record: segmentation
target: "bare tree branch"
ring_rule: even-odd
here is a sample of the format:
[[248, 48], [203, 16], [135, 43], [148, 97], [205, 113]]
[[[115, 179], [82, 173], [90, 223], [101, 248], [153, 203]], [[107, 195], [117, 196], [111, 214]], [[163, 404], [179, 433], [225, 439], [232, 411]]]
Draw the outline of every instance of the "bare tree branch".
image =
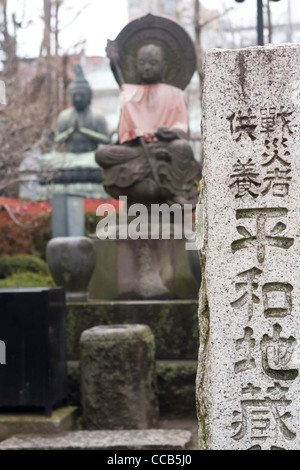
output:
[[67, 28], [81, 15], [83, 11], [91, 5], [91, 1], [90, 1], [82, 7], [81, 8], [75, 15], [71, 20], [70, 22], [65, 25], [62, 29], [62, 30]]

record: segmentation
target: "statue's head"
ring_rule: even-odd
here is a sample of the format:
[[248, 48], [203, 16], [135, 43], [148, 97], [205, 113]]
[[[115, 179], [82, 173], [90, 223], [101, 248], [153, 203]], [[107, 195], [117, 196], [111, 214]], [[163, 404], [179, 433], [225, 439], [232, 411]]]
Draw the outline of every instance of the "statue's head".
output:
[[159, 46], [152, 44], [142, 46], [138, 51], [137, 56], [137, 69], [139, 76], [141, 84], [153, 84], [162, 82], [166, 64], [165, 63], [163, 50]]
[[79, 111], [83, 111], [85, 109], [90, 105], [92, 97], [92, 91], [89, 84], [85, 78], [81, 67], [78, 63], [74, 68], [75, 72], [75, 76], [72, 80], [70, 86], [70, 95], [72, 103], [75, 109]]

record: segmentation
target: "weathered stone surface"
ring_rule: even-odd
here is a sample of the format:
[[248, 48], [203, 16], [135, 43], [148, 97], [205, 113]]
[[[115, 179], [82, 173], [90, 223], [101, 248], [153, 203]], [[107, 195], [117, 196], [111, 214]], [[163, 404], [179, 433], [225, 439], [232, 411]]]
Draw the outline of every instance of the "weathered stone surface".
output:
[[299, 354], [299, 311], [300, 295], [298, 282], [300, 261], [299, 237], [300, 201], [299, 181], [300, 177], [300, 133], [299, 129], [300, 107], [300, 48], [297, 44], [249, 48], [242, 50], [212, 50], [207, 53], [204, 100], [204, 161], [201, 197], [198, 209], [198, 237], [203, 275], [200, 296], [200, 344], [197, 389], [200, 449], [300, 449]]
[[92, 241], [88, 237], [80, 236], [57, 236], [48, 241], [46, 250], [48, 266], [53, 278], [58, 286], [64, 287], [66, 291], [66, 299], [72, 301], [85, 301], [87, 297], [86, 291], [91, 277], [96, 264], [96, 255]]
[[[195, 382], [197, 367], [197, 360], [178, 360], [176, 361], [165, 360], [156, 362], [157, 392], [159, 404], [159, 410], [160, 414], [170, 413], [177, 414], [196, 413], [195, 396]], [[72, 405], [81, 408], [80, 378], [80, 361], [68, 361], [68, 403]]]
[[105, 326], [97, 326], [83, 332], [80, 339], [81, 353], [80, 357], [81, 379], [81, 390], [83, 421], [85, 429], [139, 429], [148, 428], [156, 424], [158, 417], [158, 407], [155, 368], [155, 346], [154, 337], [149, 327], [145, 325], [109, 325]]
[[98, 431], [77, 431], [69, 432], [56, 436], [32, 436], [16, 437], [8, 439], [0, 443], [0, 450], [21, 450], [25, 449], [36, 450], [94, 450], [117, 449], [131, 449], [135, 450], [158, 449], [186, 449], [192, 437], [191, 432], [184, 430], [152, 429], [146, 430], [137, 430], [115, 431], [108, 430]]

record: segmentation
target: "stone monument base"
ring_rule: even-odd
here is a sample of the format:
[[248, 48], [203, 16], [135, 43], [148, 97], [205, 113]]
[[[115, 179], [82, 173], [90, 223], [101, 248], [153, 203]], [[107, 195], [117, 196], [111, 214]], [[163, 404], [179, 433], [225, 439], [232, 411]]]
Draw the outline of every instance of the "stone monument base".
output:
[[171, 234], [170, 239], [156, 239], [146, 238], [132, 239], [128, 238], [124, 239], [119, 238], [102, 240], [93, 235], [94, 244], [96, 253], [96, 266], [88, 287], [88, 296], [90, 300], [153, 300], [192, 299], [197, 297], [200, 284], [200, 265], [197, 251], [186, 249], [186, 238], [177, 239]]
[[95, 152], [87, 152], [76, 154], [69, 152], [54, 152], [44, 154], [37, 152], [26, 157], [20, 166], [20, 187], [19, 194], [20, 198], [38, 200], [47, 200], [51, 199], [54, 193], [70, 193], [81, 194], [86, 197], [107, 199], [108, 195], [103, 187], [101, 170], [95, 160]]

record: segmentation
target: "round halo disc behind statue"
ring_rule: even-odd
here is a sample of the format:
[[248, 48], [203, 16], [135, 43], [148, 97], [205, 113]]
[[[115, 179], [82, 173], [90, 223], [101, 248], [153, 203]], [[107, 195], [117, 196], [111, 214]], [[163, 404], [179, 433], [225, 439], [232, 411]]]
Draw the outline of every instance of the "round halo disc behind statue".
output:
[[142, 46], [148, 44], [155, 44], [163, 49], [166, 64], [165, 83], [184, 89], [188, 84], [196, 68], [196, 56], [193, 42], [185, 30], [178, 24], [167, 18], [150, 14], [132, 21], [123, 28], [115, 40], [118, 46], [121, 66], [124, 77], [126, 83], [138, 83], [138, 78], [135, 63], [138, 49]]

